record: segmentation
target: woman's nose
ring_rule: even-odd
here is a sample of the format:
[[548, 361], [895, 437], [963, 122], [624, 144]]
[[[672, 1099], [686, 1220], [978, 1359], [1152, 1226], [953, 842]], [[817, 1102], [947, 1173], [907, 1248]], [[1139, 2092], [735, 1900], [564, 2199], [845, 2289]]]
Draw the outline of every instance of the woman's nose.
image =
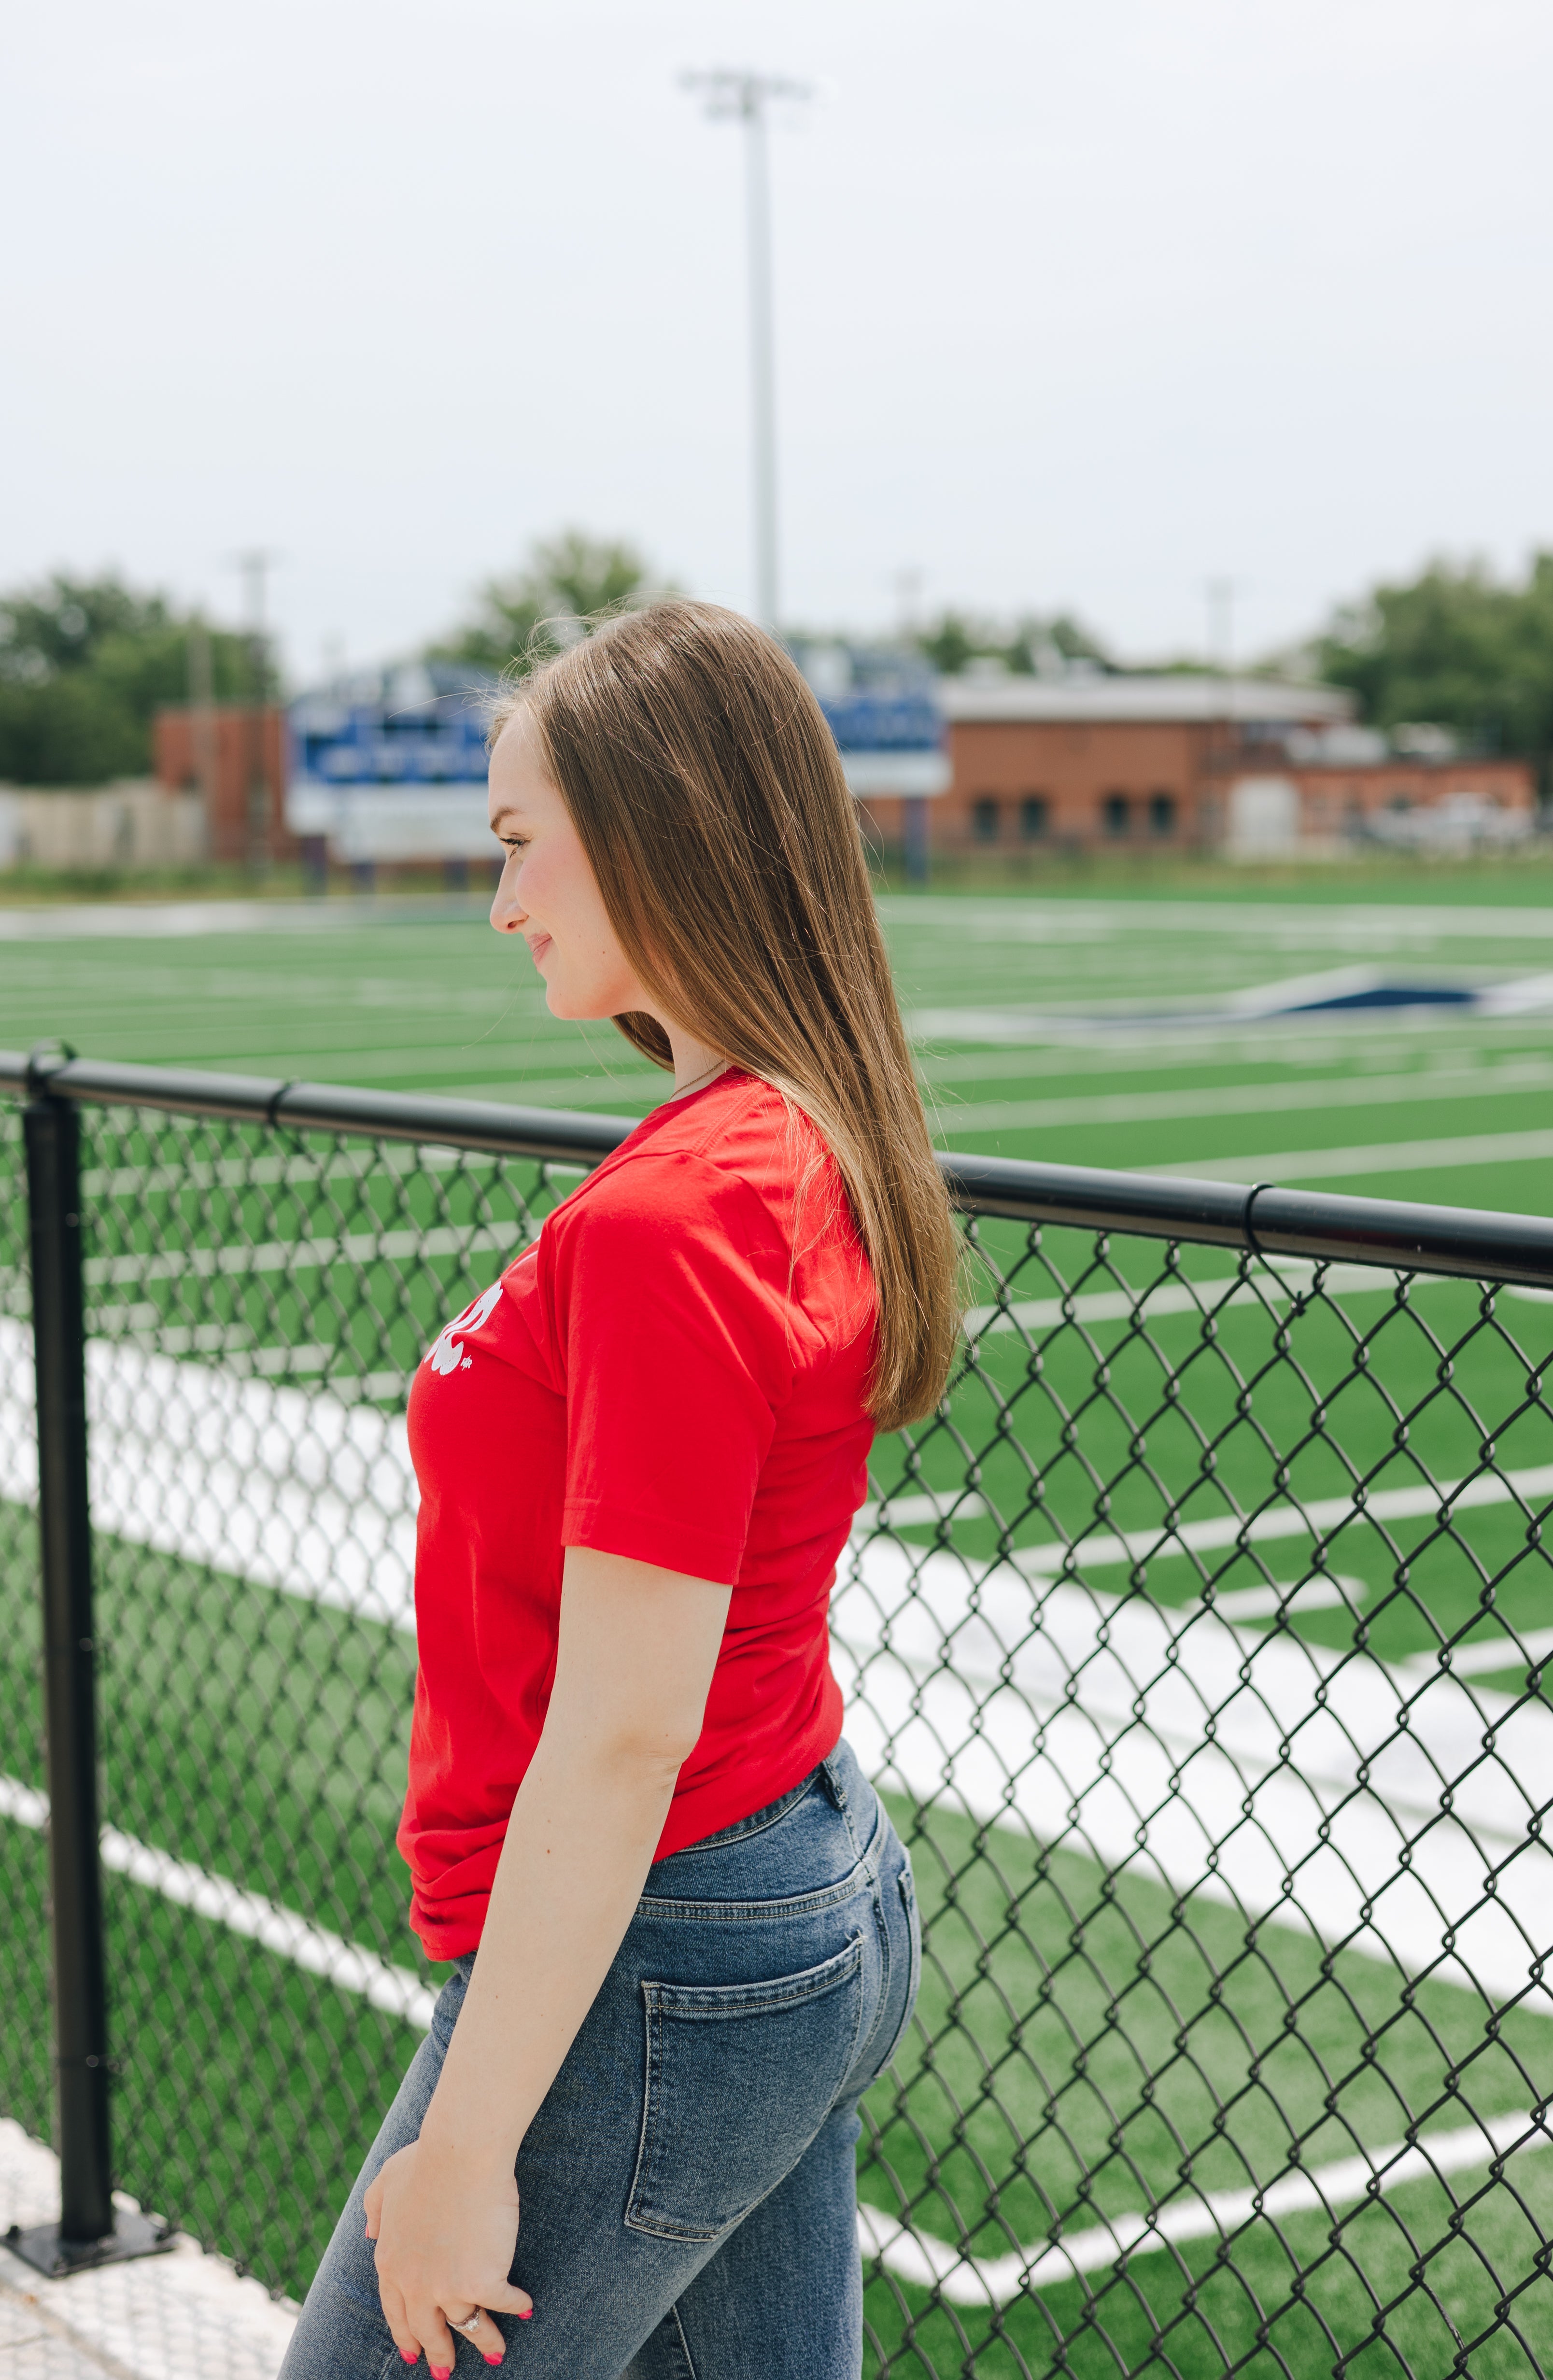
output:
[[499, 888], [493, 900], [490, 915], [490, 923], [498, 933], [515, 933], [519, 931], [526, 916], [526, 911], [504, 883]]

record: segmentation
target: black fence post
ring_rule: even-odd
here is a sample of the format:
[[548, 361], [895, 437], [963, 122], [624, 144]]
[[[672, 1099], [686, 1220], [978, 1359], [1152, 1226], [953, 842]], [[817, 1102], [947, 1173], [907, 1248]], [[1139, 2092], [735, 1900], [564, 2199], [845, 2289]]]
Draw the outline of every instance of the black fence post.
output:
[[87, 1449], [84, 1298], [78, 1111], [34, 1076], [24, 1119], [29, 1192], [39, 1470], [52, 1943], [62, 2211], [57, 2223], [8, 2233], [7, 2245], [39, 2269], [54, 2275], [143, 2253], [166, 2244], [164, 2226], [115, 2209], [112, 2192], [105, 1950], [100, 1867], [96, 1722], [96, 1666]]

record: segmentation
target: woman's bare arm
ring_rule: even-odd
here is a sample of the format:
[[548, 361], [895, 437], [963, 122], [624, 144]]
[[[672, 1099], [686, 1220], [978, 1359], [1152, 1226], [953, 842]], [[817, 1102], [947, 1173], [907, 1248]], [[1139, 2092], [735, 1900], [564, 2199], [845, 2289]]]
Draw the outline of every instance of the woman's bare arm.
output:
[[[523, 2313], [528, 2300], [506, 2285], [518, 2211], [513, 2171], [517, 2149], [605, 1976], [629, 1924], [665, 1820], [678, 1772], [698, 1740], [730, 1600], [730, 1589], [623, 1558], [575, 1547], [565, 1552], [556, 1673], [541, 1738], [516, 1799], [469, 1987], [418, 2143], [385, 2167], [368, 2196], [369, 2230], [379, 2238], [378, 2270], [385, 2313], [402, 2352], [423, 2348], [434, 2368], [451, 2365], [453, 2349], [443, 2317], [473, 2304]], [[487, 2321], [473, 2342], [490, 2355], [502, 2350], [502, 2335]]]

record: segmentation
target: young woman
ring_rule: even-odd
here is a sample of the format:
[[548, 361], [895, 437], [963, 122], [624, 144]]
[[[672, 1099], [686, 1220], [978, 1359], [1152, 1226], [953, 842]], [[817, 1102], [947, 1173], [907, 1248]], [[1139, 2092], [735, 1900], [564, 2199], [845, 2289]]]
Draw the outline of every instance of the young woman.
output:
[[408, 1425], [421, 1493], [417, 1585], [419, 1667], [401, 1846], [413, 1876], [412, 1922], [430, 1957], [456, 1966], [320, 2269], [285, 2367], [285, 2380], [371, 2380], [424, 2356], [433, 2374], [502, 2362], [558, 2380], [857, 2380], [862, 2302], [853, 2177], [858, 2098], [888, 2063], [910, 2017], [919, 1958], [909, 1864], [846, 1743], [827, 1651], [827, 1598], [865, 1480], [871, 1434], [928, 1412], [943, 1391], [956, 1328], [956, 1238], [911, 1071], [847, 790], [831, 736], [806, 683], [779, 647], [739, 615], [669, 601], [611, 622], [522, 684], [500, 720], [490, 768], [491, 827], [508, 852], [491, 924], [526, 939], [556, 1016], [608, 1019], [673, 1075], [673, 1093], [549, 1217], [538, 1240], [440, 1336], [416, 1378]]

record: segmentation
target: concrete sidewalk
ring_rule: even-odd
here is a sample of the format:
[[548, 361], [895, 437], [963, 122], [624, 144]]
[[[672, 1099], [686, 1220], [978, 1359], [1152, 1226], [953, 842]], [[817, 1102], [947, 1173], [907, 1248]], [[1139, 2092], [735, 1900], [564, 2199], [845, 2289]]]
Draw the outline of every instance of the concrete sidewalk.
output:
[[[0, 2380], [274, 2380], [294, 2325], [295, 2311], [273, 2301], [257, 2280], [239, 2277], [224, 2260], [206, 2254], [188, 2237], [179, 2236], [170, 2252], [58, 2280], [46, 2280], [0, 2245]], [[0, 2119], [0, 2236], [12, 2223], [25, 2227], [58, 2214], [58, 2177], [56, 2157], [8, 2119]]]

